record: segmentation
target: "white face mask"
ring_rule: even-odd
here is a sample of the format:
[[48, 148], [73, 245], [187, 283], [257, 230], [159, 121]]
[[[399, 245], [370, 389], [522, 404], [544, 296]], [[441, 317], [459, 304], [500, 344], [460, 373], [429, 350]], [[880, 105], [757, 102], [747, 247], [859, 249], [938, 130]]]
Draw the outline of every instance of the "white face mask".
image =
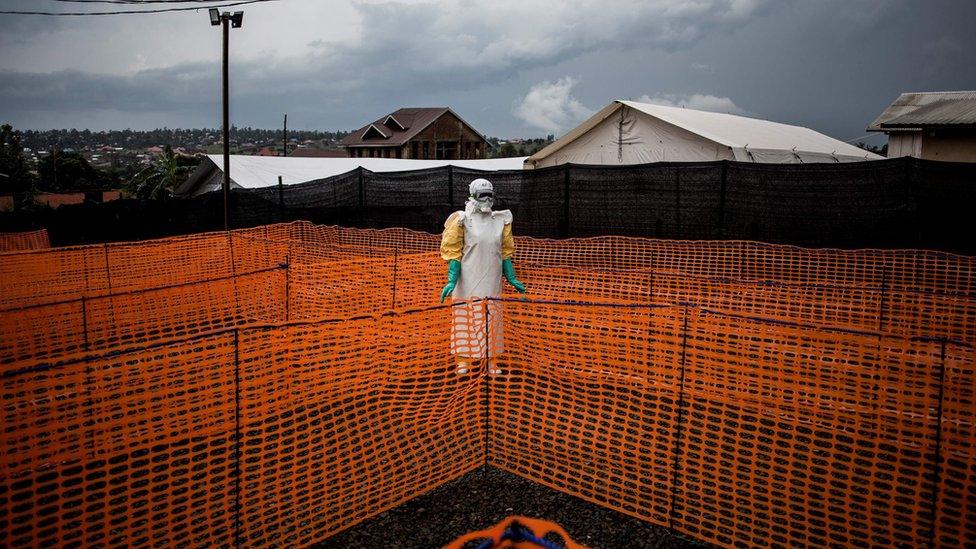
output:
[[489, 197], [481, 199], [472, 199], [478, 212], [487, 213], [491, 212], [493, 204], [493, 198]]

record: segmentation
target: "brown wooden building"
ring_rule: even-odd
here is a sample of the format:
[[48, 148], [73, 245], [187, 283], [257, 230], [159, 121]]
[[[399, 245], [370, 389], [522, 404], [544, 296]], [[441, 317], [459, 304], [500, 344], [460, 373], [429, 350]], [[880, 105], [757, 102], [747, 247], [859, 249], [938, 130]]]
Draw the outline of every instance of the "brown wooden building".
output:
[[434, 108], [401, 108], [370, 123], [348, 135], [340, 143], [347, 151], [349, 157], [367, 157], [450, 160], [471, 159], [485, 159], [489, 144], [484, 137], [448, 107]]

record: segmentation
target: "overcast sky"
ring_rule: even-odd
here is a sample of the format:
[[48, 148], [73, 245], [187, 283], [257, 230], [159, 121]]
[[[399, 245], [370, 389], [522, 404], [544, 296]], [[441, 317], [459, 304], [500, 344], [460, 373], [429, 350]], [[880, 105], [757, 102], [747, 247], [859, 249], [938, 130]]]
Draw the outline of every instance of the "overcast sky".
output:
[[[901, 92], [976, 88], [976, 0], [650, 0], [628, 1], [462, 0], [450, 2], [335, 0], [281, 0], [232, 8], [245, 11], [243, 28], [231, 31], [231, 120], [236, 125], [276, 129], [287, 112], [290, 129], [350, 130], [403, 106], [449, 106], [484, 134], [501, 137], [559, 135], [614, 99], [634, 99], [735, 113], [808, 126], [846, 141], [866, 134], [864, 127]], [[88, 17], [0, 16], [0, 120], [19, 128], [148, 129], [158, 127], [220, 127], [220, 34], [202, 10], [170, 14]], [[34, 0], [0, 0], [0, 10], [105, 11], [127, 6]]]

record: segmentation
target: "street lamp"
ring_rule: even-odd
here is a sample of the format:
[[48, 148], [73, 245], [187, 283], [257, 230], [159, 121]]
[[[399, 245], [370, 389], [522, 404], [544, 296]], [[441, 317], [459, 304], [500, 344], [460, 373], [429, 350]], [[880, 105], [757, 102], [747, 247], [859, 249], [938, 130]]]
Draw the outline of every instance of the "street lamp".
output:
[[209, 8], [210, 21], [212, 26], [222, 25], [223, 29], [223, 127], [222, 131], [223, 147], [223, 161], [224, 165], [222, 186], [223, 190], [224, 212], [224, 229], [229, 231], [229, 209], [230, 179], [229, 174], [230, 170], [229, 147], [229, 82], [228, 59], [229, 27], [242, 28], [243, 12], [239, 11], [232, 14], [228, 12], [221, 13], [215, 8]]

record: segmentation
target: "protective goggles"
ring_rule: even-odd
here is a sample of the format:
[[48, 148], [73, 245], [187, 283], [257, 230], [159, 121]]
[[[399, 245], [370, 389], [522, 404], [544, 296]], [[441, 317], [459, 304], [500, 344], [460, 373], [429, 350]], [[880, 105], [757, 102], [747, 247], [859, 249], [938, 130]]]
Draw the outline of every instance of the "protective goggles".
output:
[[473, 196], [476, 200], [480, 201], [488, 199], [493, 199], [494, 196], [492, 191], [479, 191]]

